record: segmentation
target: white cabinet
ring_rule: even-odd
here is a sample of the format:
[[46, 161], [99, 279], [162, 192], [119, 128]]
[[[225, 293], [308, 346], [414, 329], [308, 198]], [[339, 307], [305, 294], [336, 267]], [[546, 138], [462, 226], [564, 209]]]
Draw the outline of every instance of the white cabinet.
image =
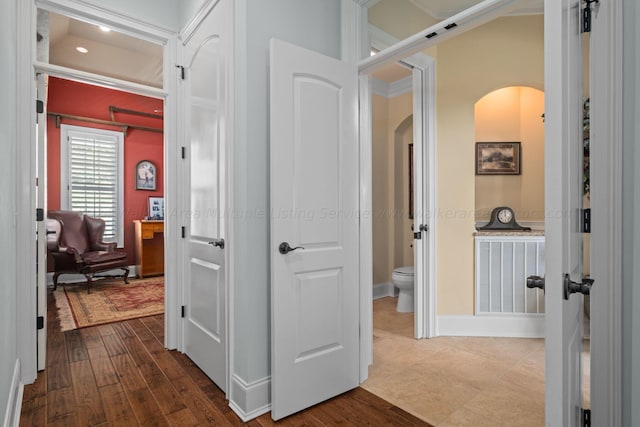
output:
[[496, 314], [500, 313], [515, 314], [529, 314], [544, 313], [544, 292], [539, 289], [527, 289], [526, 284], [526, 278], [532, 275], [545, 276], [544, 259], [544, 235], [537, 233], [530, 235], [500, 233], [478, 232], [475, 239], [475, 306], [476, 314]]

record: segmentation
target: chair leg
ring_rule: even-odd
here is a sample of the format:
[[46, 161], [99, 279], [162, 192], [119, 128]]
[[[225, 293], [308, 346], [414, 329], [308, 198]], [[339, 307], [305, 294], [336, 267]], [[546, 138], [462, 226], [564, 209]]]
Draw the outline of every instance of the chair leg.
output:
[[120, 267], [124, 270], [124, 274], [123, 276], [125, 284], [129, 284], [128, 277], [130, 270], [128, 267]]
[[91, 293], [91, 289], [93, 281], [93, 274], [84, 274], [87, 279], [88, 293]]
[[54, 285], [53, 290], [55, 291], [57, 288], [58, 284], [58, 280], [59, 276], [63, 273], [57, 272], [53, 274], [53, 283]]

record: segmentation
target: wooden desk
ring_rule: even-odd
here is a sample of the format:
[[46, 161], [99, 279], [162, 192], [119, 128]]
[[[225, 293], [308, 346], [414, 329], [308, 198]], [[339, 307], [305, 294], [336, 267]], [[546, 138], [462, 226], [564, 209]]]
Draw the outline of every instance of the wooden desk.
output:
[[138, 279], [147, 276], [160, 275], [164, 275], [164, 222], [160, 220], [134, 220], [135, 230], [136, 271]]

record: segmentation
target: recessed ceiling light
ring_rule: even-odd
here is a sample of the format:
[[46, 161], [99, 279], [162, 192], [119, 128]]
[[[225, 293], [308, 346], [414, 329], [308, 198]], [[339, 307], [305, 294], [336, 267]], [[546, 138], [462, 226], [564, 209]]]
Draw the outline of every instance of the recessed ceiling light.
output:
[[111, 29], [105, 26], [101, 25], [99, 25], [99, 29], [103, 31], [104, 32], [110, 32], [111, 30]]
[[78, 52], [85, 54], [83, 53], [88, 53], [88, 49], [85, 48], [81, 46], [76, 47], [76, 49]]

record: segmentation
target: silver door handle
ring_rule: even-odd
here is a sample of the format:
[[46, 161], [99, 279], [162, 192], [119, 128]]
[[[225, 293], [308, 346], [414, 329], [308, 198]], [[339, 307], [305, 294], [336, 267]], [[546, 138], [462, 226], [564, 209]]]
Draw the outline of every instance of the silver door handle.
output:
[[224, 249], [225, 245], [225, 240], [222, 238], [218, 239], [212, 239], [214, 240], [207, 243], [215, 247], [219, 247], [220, 249]]

